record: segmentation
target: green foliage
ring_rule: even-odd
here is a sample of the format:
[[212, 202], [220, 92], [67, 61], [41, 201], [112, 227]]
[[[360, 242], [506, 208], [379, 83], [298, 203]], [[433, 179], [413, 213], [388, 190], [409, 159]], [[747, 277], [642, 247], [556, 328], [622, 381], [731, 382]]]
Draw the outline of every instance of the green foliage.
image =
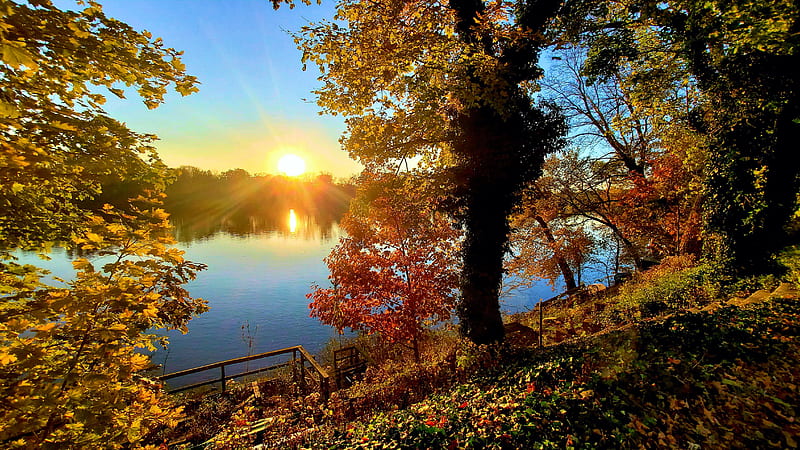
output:
[[637, 273], [632, 280], [626, 282], [620, 289], [616, 300], [620, 307], [647, 317], [697, 306], [708, 302], [717, 296], [711, 277], [709, 267], [704, 265], [694, 266], [689, 258], [667, 258], [661, 265], [642, 273]]
[[779, 263], [786, 268], [787, 273], [785, 275], [786, 280], [796, 285], [800, 285], [800, 246], [792, 246], [786, 248], [778, 257]]
[[763, 275], [753, 275], [744, 277], [729, 285], [723, 286], [724, 292], [728, 292], [741, 297], [745, 297], [759, 290], [771, 290], [777, 287], [780, 283], [780, 279], [778, 276], [771, 274], [767, 274]]

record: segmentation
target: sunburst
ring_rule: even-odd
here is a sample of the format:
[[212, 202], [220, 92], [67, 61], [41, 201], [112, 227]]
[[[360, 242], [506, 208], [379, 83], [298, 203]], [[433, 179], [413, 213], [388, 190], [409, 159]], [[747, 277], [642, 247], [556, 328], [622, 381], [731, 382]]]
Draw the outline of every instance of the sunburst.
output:
[[306, 165], [304, 160], [300, 157], [294, 154], [287, 154], [282, 156], [278, 162], [278, 170], [285, 175], [295, 177], [305, 173]]

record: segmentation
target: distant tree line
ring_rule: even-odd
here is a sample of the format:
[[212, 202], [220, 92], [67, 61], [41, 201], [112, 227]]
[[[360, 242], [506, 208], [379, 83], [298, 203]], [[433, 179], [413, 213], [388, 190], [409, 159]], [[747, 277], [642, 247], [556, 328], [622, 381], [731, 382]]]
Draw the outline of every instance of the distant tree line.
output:
[[241, 168], [218, 173], [189, 166], [184, 166], [175, 170], [175, 180], [166, 187], [165, 210], [170, 213], [179, 240], [189, 240], [204, 237], [221, 230], [238, 235], [243, 235], [262, 232], [288, 230], [287, 215], [290, 208], [299, 216], [312, 218], [324, 237], [330, 234], [332, 226], [342, 217], [355, 193], [355, 186], [349, 181], [336, 181], [329, 173], [300, 178], [277, 175], [252, 175]]
[[[294, 210], [298, 218], [311, 218], [324, 239], [331, 236], [333, 227], [347, 210], [356, 190], [355, 181], [350, 179], [335, 180], [331, 174], [322, 173], [300, 177], [289, 177], [282, 175], [254, 175], [242, 169], [233, 169], [221, 172], [201, 169], [193, 166], [183, 166], [173, 169], [164, 169], [161, 180], [164, 185], [164, 208], [175, 228], [174, 233], [178, 240], [184, 242], [205, 238], [222, 231], [241, 236], [266, 232], [289, 232], [287, 217], [289, 210]], [[80, 202], [82, 208], [95, 209], [109, 204], [125, 209], [130, 199], [151, 188], [151, 182], [148, 178], [134, 176], [125, 179], [109, 176], [102, 179], [99, 193]]]

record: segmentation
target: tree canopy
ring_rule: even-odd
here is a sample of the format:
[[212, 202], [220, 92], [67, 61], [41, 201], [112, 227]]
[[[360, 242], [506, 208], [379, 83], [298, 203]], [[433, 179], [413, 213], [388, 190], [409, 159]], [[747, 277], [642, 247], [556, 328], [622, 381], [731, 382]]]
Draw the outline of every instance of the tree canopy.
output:
[[[168, 176], [152, 145], [155, 136], [133, 132], [101, 109], [108, 93], [122, 98], [133, 89], [150, 109], [159, 106], [170, 86], [183, 95], [196, 91], [197, 79], [185, 74], [179, 51], [166, 47], [161, 40], [106, 16], [96, 1], [79, 1], [82, 11], [61, 10], [48, 0], [17, 2], [2, 0], [0, 4], [0, 187], [0, 393], [0, 443], [5, 448], [117, 447], [135, 445], [152, 427], [173, 424], [179, 412], [162, 395], [157, 384], [140, 374], [150, 363], [146, 352], [164, 340], [148, 331], [157, 328], [185, 330], [189, 318], [206, 310], [205, 301], [191, 297], [182, 286], [205, 266], [182, 259], [182, 252], [169, 246], [172, 240], [159, 193]], [[34, 250], [44, 255], [55, 245], [65, 246], [78, 255], [73, 262], [74, 280], [53, 280], [43, 269], [14, 262], [16, 250]], [[114, 205], [98, 203], [103, 184], [114, 180], [136, 186], [131, 198]]]
[[161, 104], [170, 84], [183, 96], [196, 91], [197, 79], [186, 74], [178, 52], [146, 32], [138, 32], [122, 22], [106, 17], [99, 4], [90, 0], [82, 11], [62, 11], [47, 0], [16, 3], [5, 0], [0, 3], [2, 60], [0, 67], [0, 131], [2, 150], [0, 154], [0, 182], [3, 186], [0, 201], [4, 212], [0, 218], [0, 241], [3, 248], [36, 248], [47, 242], [69, 240], [86, 216], [79, 203], [97, 195], [102, 180], [110, 178], [143, 180], [152, 187], [163, 187], [163, 167], [152, 145], [154, 136], [134, 132], [118, 121], [106, 115], [102, 108], [109, 93], [124, 99], [128, 88], [133, 88], [150, 109]]
[[431, 172], [446, 172], [451, 194], [450, 211], [467, 230], [462, 249], [463, 270], [461, 276], [460, 323], [466, 335], [477, 342], [486, 343], [502, 339], [503, 331], [498, 299], [509, 229], [507, 218], [526, 184], [539, 174], [544, 155], [563, 146], [564, 123], [555, 108], [536, 104], [530, 95], [541, 72], [537, 65], [544, 25], [558, 4], [515, 4], [511, 2], [437, 2], [341, 1], [334, 20], [306, 26], [296, 40], [304, 52], [303, 61], [317, 64], [322, 73], [323, 86], [317, 91], [319, 105], [328, 113], [344, 115], [348, 130], [341, 141], [350, 154], [370, 168], [387, 168], [417, 156]]
[[[706, 255], [726, 260], [727, 272], [754, 273], [767, 270], [774, 265], [773, 254], [790, 239], [788, 224], [797, 207], [798, 175], [800, 168], [793, 153], [800, 129], [796, 67], [798, 63], [798, 19], [800, 11], [794, 2], [690, 1], [672, 2], [577, 2], [582, 8], [574, 8], [582, 36], [590, 46], [587, 70], [594, 77], [605, 78], [623, 64], [676, 59], [696, 83], [703, 96], [702, 103], [694, 107], [688, 116], [692, 128], [707, 137], [707, 153], [704, 183], [706, 229], [714, 239], [706, 239]], [[642, 31], [658, 34], [661, 45], [645, 49], [640, 44]], [[638, 75], [638, 79], [647, 82], [662, 73], [652, 64]]]

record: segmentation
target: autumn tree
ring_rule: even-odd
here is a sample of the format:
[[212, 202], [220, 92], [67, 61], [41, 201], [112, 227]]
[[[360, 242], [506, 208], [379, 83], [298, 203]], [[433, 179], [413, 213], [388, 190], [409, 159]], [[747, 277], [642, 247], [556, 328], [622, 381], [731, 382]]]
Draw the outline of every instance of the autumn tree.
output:
[[342, 331], [346, 328], [380, 335], [387, 340], [408, 346], [413, 351], [416, 361], [420, 361], [420, 342], [426, 327], [449, 319], [454, 311], [457, 291], [459, 234], [447, 218], [431, 209], [430, 198], [421, 193], [413, 176], [366, 174], [362, 175], [361, 192], [339, 225], [346, 234], [325, 260], [330, 272], [330, 287], [313, 286], [314, 291], [307, 296], [311, 301], [311, 316]]
[[[172, 423], [178, 415], [153, 382], [139, 374], [150, 362], [145, 352], [161, 339], [147, 331], [156, 328], [185, 330], [188, 319], [206, 309], [204, 301], [190, 297], [182, 286], [204, 266], [184, 260], [180, 251], [169, 247], [171, 239], [165, 213], [158, 207], [166, 169], [151, 146], [155, 137], [137, 133], [105, 114], [102, 107], [108, 93], [123, 98], [133, 89], [151, 109], [159, 105], [170, 86], [183, 95], [196, 91], [194, 77], [185, 75], [179, 52], [164, 46], [162, 41], [106, 16], [97, 2], [77, 2], [82, 11], [61, 10], [48, 0], [17, 2], [2, 0], [0, 4], [0, 186], [0, 320], [0, 441], [3, 448], [121, 447], [137, 444], [150, 427]], [[21, 249], [44, 253], [58, 244], [92, 257], [74, 260], [75, 278], [67, 281], [51, 280], [44, 269], [14, 262], [14, 251]], [[113, 206], [98, 204], [103, 184], [115, 180], [137, 186], [135, 198]]]
[[560, 147], [566, 126], [556, 110], [534, 102], [531, 95], [541, 71], [537, 64], [544, 26], [557, 9], [559, 2], [452, 1], [447, 3], [422, 1], [348, 1], [339, 3], [335, 20], [307, 26], [298, 37], [305, 61], [318, 65], [322, 73], [323, 87], [317, 91], [319, 105], [329, 113], [345, 115], [347, 130], [342, 142], [351, 155], [369, 167], [385, 167], [416, 156], [426, 165], [448, 173], [452, 193], [451, 212], [467, 231], [462, 249], [461, 297], [458, 310], [463, 333], [479, 344], [501, 340], [504, 334], [498, 300], [509, 230], [507, 219], [524, 186], [538, 175], [544, 155]]
[[527, 190], [522, 202], [518, 206], [511, 219], [511, 225], [514, 231], [511, 235], [512, 253], [506, 264], [507, 271], [528, 285], [540, 279], [546, 279], [553, 287], [560, 278], [566, 290], [576, 289], [582, 283], [581, 274], [594, 251], [596, 237], [591, 226], [586, 226], [586, 221], [569, 213], [570, 208], [551, 187], [552, 180], [545, 164], [544, 174]]
[[182, 251], [166, 246], [171, 242], [166, 214], [143, 197], [131, 204], [132, 211], [123, 212], [108, 206], [86, 220], [87, 230], [75, 236], [73, 242], [82, 252], [103, 255], [105, 261], [98, 267], [87, 258], [74, 259], [75, 278], [61, 285], [48, 281], [47, 272], [32, 266], [8, 262], [1, 263], [0, 284], [3, 294], [0, 310], [0, 390], [3, 396], [0, 411], [0, 440], [9, 448], [117, 447], [139, 441], [153, 427], [174, 425], [180, 413], [161, 394], [160, 386], [139, 373], [150, 365], [150, 358], [143, 351], [153, 351], [164, 339], [148, 330], [163, 328], [186, 331], [188, 319], [206, 310], [203, 300], [191, 298], [183, 286], [203, 265], [183, 260]]
[[[727, 2], [690, 0], [670, 2], [580, 2], [584, 6], [573, 8], [584, 23], [579, 28], [588, 36], [593, 36], [590, 54], [592, 73], [602, 78], [629, 60], [678, 56], [696, 81], [704, 97], [703, 104], [692, 111], [692, 126], [707, 137], [708, 156], [706, 160], [705, 205], [707, 230], [721, 238], [722, 248], [713, 247], [716, 239], [708, 240], [707, 255], [729, 259], [728, 271], [750, 273], [768, 270], [773, 264], [772, 255], [789, 241], [787, 225], [796, 209], [800, 168], [793, 149], [800, 134], [797, 67], [798, 63], [798, 21], [800, 11], [794, 2], [784, 1], [761, 3], [739, 1]], [[646, 55], [638, 50], [635, 30], [645, 27], [655, 30], [667, 44], [665, 53], [655, 50]], [[643, 80], [658, 71], [642, 73]]]
[[[700, 94], [680, 59], [668, 53], [663, 57], [622, 61], [602, 79], [588, 75], [592, 68], [582, 48], [573, 46], [553, 53], [560, 56], [544, 85], [544, 93], [559, 103], [570, 121], [572, 146], [586, 162], [582, 167], [595, 173], [591, 178], [606, 177], [613, 190], [602, 187], [584, 194], [580, 189], [563, 191], [567, 194], [581, 197], [570, 202], [578, 214], [586, 208], [599, 210], [585, 216], [598, 218], [596, 224], [606, 227], [625, 247], [635, 266], [640, 267], [648, 251], [653, 257], [687, 253], [699, 253], [700, 216], [702, 172], [705, 154], [703, 137], [690, 128], [690, 114], [700, 103]], [[643, 26], [637, 33], [637, 49], [644, 54], [654, 54], [653, 48], [663, 49], [664, 45], [652, 30]], [[572, 164], [562, 173], [571, 178], [576, 167]], [[566, 188], [575, 183], [565, 181]]]

